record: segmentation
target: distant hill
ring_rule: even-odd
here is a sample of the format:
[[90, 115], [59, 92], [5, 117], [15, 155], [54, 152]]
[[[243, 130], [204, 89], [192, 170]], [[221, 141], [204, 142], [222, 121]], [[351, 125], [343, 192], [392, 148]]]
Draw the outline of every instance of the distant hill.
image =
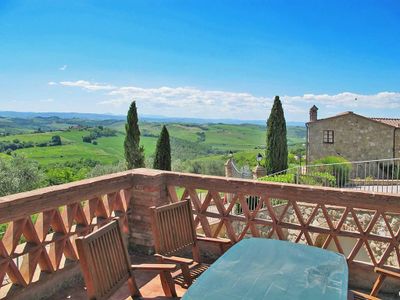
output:
[[[126, 116], [122, 115], [104, 114], [85, 113], [65, 112], [24, 112], [4, 111], [0, 111], [0, 117], [11, 118], [46, 118], [57, 117], [63, 119], [75, 119], [96, 120], [100, 121], [105, 120], [116, 120], [120, 121], [126, 119]], [[141, 121], [148, 122], [177, 123], [202, 124], [253, 124], [265, 126], [266, 122], [265, 120], [249, 120], [227, 119], [216, 119], [194, 118], [169, 117], [157, 115], [140, 115], [139, 117]], [[287, 126], [304, 126], [304, 122], [287, 122]]]
[[0, 111], [0, 117], [17, 118], [31, 118], [44, 117], [42, 118], [57, 117], [63, 119], [77, 119], [100, 120], [104, 120], [108, 119], [117, 120], [123, 120], [127, 117], [121, 115], [103, 114], [85, 113], [63, 112], [24, 112], [4, 111]]
[[[112, 164], [124, 160], [124, 150], [123, 145], [125, 137], [124, 121], [116, 120], [104, 120], [100, 121], [81, 119], [62, 119], [58, 117], [10, 118], [0, 117], [0, 146], [14, 145], [13, 153], [20, 154], [37, 161], [43, 166], [47, 166], [58, 163], [76, 162], [82, 159], [92, 159], [104, 164]], [[204, 124], [168, 123], [172, 152], [172, 158], [174, 162], [198, 159], [207, 160], [219, 160], [222, 169], [223, 162], [227, 159], [226, 155], [230, 150], [241, 157], [245, 157], [250, 165], [256, 163], [255, 157], [260, 152], [264, 154], [266, 134], [265, 126], [254, 124]], [[151, 157], [154, 153], [157, 140], [163, 124], [162, 122], [140, 122], [141, 143], [144, 147], [147, 158]], [[289, 149], [301, 147], [305, 142], [306, 127], [288, 126], [287, 136]], [[83, 137], [90, 136], [94, 128], [99, 126], [116, 131], [114, 135], [97, 137], [95, 144], [84, 141]], [[48, 146], [54, 136], [60, 136], [62, 145]], [[0, 158], [8, 157], [5, 151], [0, 151]]]
[[6, 117], [0, 115], [0, 135], [11, 134], [30, 133], [40, 131], [45, 131], [64, 130], [70, 127], [83, 126], [83, 127], [106, 126], [112, 126], [118, 123], [124, 124], [123, 120], [101, 119], [95, 120], [91, 119], [79, 118], [63, 118], [56, 116], [46, 116], [22, 117], [24, 116], [16, 117]]

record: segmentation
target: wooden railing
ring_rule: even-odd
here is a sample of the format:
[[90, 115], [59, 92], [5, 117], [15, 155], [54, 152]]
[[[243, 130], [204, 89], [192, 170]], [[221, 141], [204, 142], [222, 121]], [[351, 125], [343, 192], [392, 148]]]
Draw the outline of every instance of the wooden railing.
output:
[[[171, 173], [166, 176], [170, 201], [174, 202], [180, 199], [191, 199], [196, 217], [195, 221], [199, 231], [210, 237], [224, 237], [236, 242], [248, 236], [280, 239], [324, 248], [339, 252], [346, 256], [350, 268], [360, 266], [367, 267], [382, 266], [399, 271], [400, 259], [399, 247], [400, 235], [400, 195], [342, 190], [328, 188], [252, 181]], [[205, 196], [202, 201], [198, 196], [199, 191]]]
[[90, 232], [96, 227], [106, 223], [113, 217], [118, 216], [122, 219], [124, 230], [128, 232], [128, 226], [126, 213], [130, 198], [132, 183], [132, 176], [131, 172], [117, 174], [55, 187], [52, 187], [5, 197], [0, 199], [0, 282], [1, 286], [0, 295], [8, 296], [13, 287], [26, 287], [39, 280], [41, 272], [52, 273], [60, 271], [70, 262], [76, 262], [78, 258], [74, 240], [77, 236], [84, 235]]
[[152, 240], [149, 207], [178, 201], [182, 199], [190, 199], [195, 215], [195, 221], [198, 231], [210, 237], [224, 236], [235, 242], [250, 236], [280, 239], [330, 249], [343, 253], [347, 258], [350, 270], [358, 266], [368, 267], [383, 266], [399, 271], [400, 215], [400, 195], [382, 194], [285, 184], [167, 172], [144, 169], [139, 169], [107, 176], [0, 198], [0, 295], [8, 295], [8, 291], [15, 287], [22, 289], [41, 282], [43, 273], [59, 273], [70, 263], [76, 264], [78, 259], [74, 241], [77, 236], [86, 234], [116, 216], [122, 217], [125, 233], [129, 227], [131, 240], [138, 246], [152, 246]]

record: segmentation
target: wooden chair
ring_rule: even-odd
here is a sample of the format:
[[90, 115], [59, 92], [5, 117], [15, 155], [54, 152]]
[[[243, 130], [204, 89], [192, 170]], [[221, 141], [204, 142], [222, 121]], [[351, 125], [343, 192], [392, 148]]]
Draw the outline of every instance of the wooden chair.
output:
[[[161, 262], [168, 262], [175, 263], [180, 265], [181, 273], [174, 277], [176, 283], [182, 286], [190, 286], [195, 278], [196, 278], [209, 267], [205, 264], [201, 264], [201, 261], [198, 242], [201, 241], [217, 244], [222, 254], [231, 243], [231, 241], [226, 239], [212, 238], [197, 236], [194, 222], [192, 209], [189, 200], [185, 200], [179, 202], [158, 207], [151, 207], [152, 215], [152, 227], [154, 236], [156, 255]], [[172, 255], [188, 247], [192, 247], [192, 251], [193, 259], [189, 259], [175, 256]]]
[[152, 271], [158, 271], [161, 279], [162, 287], [167, 297], [176, 297], [176, 293], [174, 283], [170, 272], [176, 269], [176, 265], [172, 264], [149, 264], [131, 265], [118, 219], [113, 221], [90, 234], [86, 236], [77, 238], [76, 243], [83, 275], [87, 288], [88, 298], [92, 300], [108, 299], [115, 292], [127, 281], [133, 300], [141, 295], [132, 272], [133, 270]]
[[400, 273], [398, 273], [387, 270], [377, 267], [373, 269], [378, 275], [377, 279], [376, 280], [370, 293], [371, 294], [367, 294], [352, 290], [349, 299], [360, 300], [380, 300], [377, 296], [382, 285], [386, 277], [391, 277], [400, 280]]

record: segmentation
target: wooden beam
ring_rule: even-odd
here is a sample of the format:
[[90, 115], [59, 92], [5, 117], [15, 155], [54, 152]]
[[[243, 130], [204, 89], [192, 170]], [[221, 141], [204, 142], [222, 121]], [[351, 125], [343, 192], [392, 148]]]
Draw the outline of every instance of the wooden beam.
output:
[[270, 182], [262, 182], [254, 180], [236, 179], [213, 176], [208, 176], [193, 174], [188, 174], [169, 172], [164, 172], [166, 177], [166, 183], [170, 185], [209, 190], [208, 189], [229, 193], [242, 193], [256, 195], [261, 195], [268, 194], [268, 198], [274, 198], [299, 201], [309, 203], [341, 206], [345, 207], [349, 206], [357, 208], [386, 211], [387, 210], [393, 213], [400, 213], [400, 196], [394, 194], [374, 193], [363, 191], [354, 191], [343, 189], [324, 187], [300, 185]]

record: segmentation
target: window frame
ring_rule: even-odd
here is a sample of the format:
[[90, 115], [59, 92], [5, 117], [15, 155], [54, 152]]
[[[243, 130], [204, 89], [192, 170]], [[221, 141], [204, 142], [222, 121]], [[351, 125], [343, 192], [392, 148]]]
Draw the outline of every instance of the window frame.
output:
[[334, 130], [323, 130], [323, 143], [326, 144], [334, 144]]

